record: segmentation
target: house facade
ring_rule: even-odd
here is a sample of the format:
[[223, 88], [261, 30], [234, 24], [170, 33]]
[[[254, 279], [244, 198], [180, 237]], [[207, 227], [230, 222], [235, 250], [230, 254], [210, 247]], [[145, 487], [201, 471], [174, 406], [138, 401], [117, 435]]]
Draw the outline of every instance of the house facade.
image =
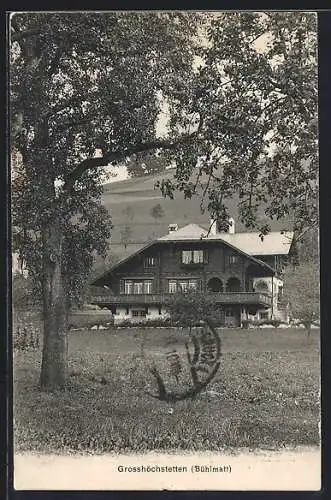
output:
[[279, 299], [282, 289], [281, 271], [284, 259], [289, 254], [293, 237], [293, 233], [269, 233], [262, 242], [257, 233], [235, 233], [233, 220], [228, 232], [218, 231], [216, 224], [210, 231], [192, 223], [180, 229], [172, 224], [168, 234], [148, 244], [130, 256], [120, 261], [92, 283], [94, 289], [91, 302], [112, 311], [116, 325], [128, 320], [133, 323], [167, 316], [165, 305], [167, 297], [179, 291], [184, 292], [189, 289], [200, 290], [207, 294], [211, 294], [215, 302], [219, 306], [224, 326], [239, 326], [244, 319], [265, 319], [281, 317], [282, 313], [279, 309]]

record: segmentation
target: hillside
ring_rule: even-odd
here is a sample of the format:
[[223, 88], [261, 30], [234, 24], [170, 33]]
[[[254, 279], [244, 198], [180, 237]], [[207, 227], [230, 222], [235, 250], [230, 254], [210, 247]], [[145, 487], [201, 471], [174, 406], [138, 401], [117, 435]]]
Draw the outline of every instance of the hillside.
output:
[[[153, 189], [156, 181], [163, 178], [170, 178], [175, 171], [171, 169], [159, 175], [134, 178], [111, 183], [104, 186], [103, 203], [111, 214], [114, 227], [112, 233], [111, 244], [111, 254], [122, 257], [136, 250], [149, 240], [154, 239], [167, 233], [169, 223], [176, 223], [181, 227], [190, 223], [196, 223], [207, 228], [209, 223], [209, 213], [201, 214], [199, 197], [186, 201], [181, 193], [177, 193], [174, 200], [164, 199], [158, 189]], [[231, 215], [236, 220], [236, 232], [248, 231], [238, 218], [237, 199], [234, 198], [228, 202]], [[121, 242], [121, 231], [128, 224], [131, 230], [129, 242], [126, 249]], [[156, 204], [160, 204], [164, 211], [164, 216], [156, 221], [151, 215], [150, 211]], [[272, 223], [272, 230], [287, 228], [284, 221]], [[123, 211], [128, 207], [132, 208], [134, 217], [131, 221], [127, 219]], [[261, 209], [261, 218], [263, 218], [263, 209]]]

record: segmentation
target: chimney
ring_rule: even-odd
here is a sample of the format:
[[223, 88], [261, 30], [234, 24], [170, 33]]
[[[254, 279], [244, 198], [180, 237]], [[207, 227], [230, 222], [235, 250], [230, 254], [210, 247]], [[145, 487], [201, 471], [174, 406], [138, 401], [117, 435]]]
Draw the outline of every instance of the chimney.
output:
[[229, 225], [225, 230], [224, 225], [222, 229], [222, 224], [221, 224], [215, 219], [211, 219], [210, 222], [210, 230], [209, 234], [210, 236], [214, 236], [218, 234], [226, 233], [233, 234], [235, 233], [235, 223], [234, 219], [231, 216], [228, 220]]
[[229, 224], [228, 233], [230, 234], [234, 234], [235, 232], [235, 223], [234, 218], [230, 217], [229, 220]]
[[168, 234], [170, 234], [178, 230], [178, 224], [169, 224], [168, 229]]

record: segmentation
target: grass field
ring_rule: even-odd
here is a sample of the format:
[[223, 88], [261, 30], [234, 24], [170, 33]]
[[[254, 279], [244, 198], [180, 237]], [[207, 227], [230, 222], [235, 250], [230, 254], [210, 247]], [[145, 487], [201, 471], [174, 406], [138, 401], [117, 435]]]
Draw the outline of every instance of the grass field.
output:
[[70, 333], [69, 350], [70, 365], [68, 386], [64, 392], [41, 393], [38, 388], [41, 353], [37, 351], [14, 352], [14, 430], [16, 451], [38, 450], [45, 452], [65, 453], [77, 451], [93, 453], [114, 452], [142, 452], [150, 450], [193, 450], [207, 451], [249, 449], [277, 449], [302, 445], [317, 445], [319, 441], [319, 330], [313, 330], [309, 340], [302, 329], [272, 329], [254, 330], [220, 329], [222, 344], [221, 368], [210, 386], [193, 401], [189, 400], [170, 405], [150, 397], [145, 391], [155, 389], [147, 366], [152, 360], [160, 366], [165, 364], [165, 351], [175, 348], [181, 353], [185, 335], [170, 329], [114, 329], [101, 331], [76, 331]]

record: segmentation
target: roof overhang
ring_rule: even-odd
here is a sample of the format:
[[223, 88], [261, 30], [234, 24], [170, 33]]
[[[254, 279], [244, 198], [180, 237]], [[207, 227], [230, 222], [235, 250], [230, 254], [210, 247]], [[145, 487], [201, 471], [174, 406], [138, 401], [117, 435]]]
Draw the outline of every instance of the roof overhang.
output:
[[225, 245], [235, 251], [244, 256], [250, 260], [254, 263], [262, 267], [269, 272], [272, 276], [275, 275], [275, 270], [271, 266], [264, 262], [244, 252], [236, 247], [225, 241], [220, 239], [211, 240], [207, 239], [186, 239], [168, 240], [155, 240], [147, 244], [135, 252], [128, 256], [122, 259], [112, 266], [111, 266], [109, 270], [98, 277], [90, 285], [97, 286], [102, 286], [107, 283], [108, 283], [110, 278], [114, 271], [115, 271], [128, 261], [137, 256], [149, 248], [159, 245], [163, 246], [168, 245], [173, 245], [179, 243], [192, 244], [201, 243], [204, 245], [212, 243]]

